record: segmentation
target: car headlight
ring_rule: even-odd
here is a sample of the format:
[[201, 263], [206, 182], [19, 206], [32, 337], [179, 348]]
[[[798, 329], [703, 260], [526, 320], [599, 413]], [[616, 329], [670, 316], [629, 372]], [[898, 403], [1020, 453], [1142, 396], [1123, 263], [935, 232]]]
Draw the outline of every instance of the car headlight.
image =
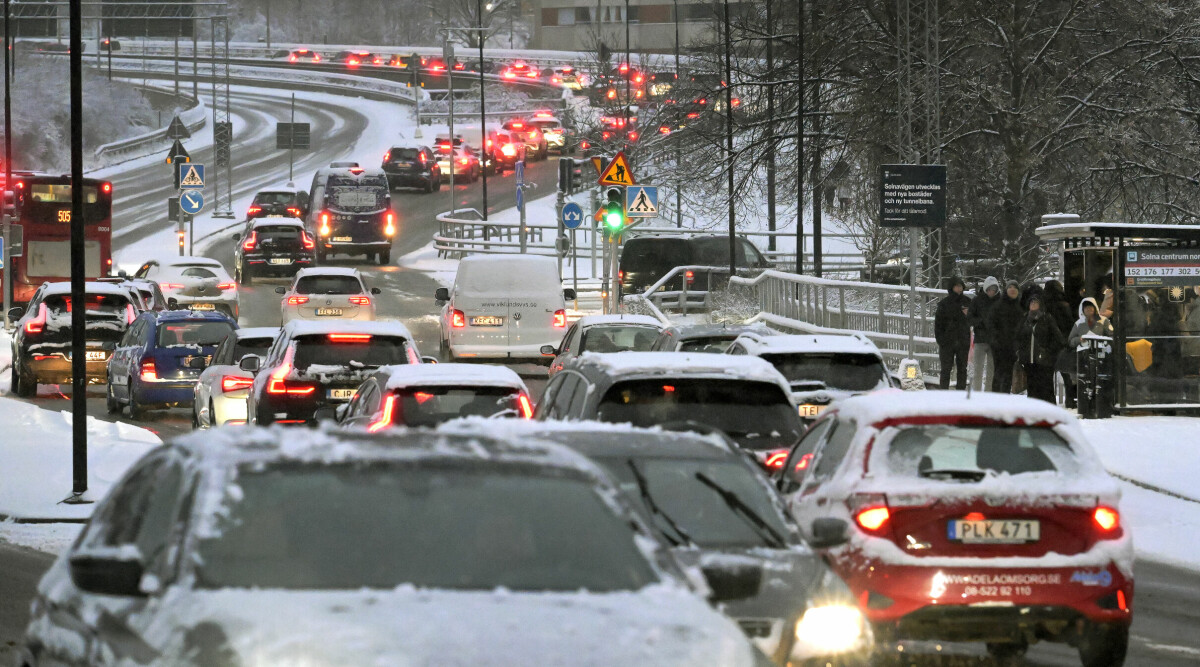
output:
[[865, 647], [870, 641], [871, 634], [864, 615], [857, 607], [849, 605], [828, 605], [811, 607], [805, 611], [795, 628], [795, 636], [796, 642], [793, 649], [793, 658], [800, 659], [848, 653]]

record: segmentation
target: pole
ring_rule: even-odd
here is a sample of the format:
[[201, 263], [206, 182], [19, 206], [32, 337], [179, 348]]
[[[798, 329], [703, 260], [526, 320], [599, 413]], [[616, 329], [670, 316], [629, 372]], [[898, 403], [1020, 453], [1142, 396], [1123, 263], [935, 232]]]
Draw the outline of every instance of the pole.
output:
[[910, 285], [909, 308], [908, 355], [909, 359], [915, 359], [915, 332], [917, 328], [917, 271], [919, 236], [918, 227], [912, 227], [908, 230], [910, 235], [909, 270]]
[[[675, 79], [672, 89], [677, 96], [680, 77], [680, 66], [678, 0], [673, 0], [674, 36], [674, 71]], [[682, 228], [683, 219], [681, 197], [682, 181], [677, 178], [676, 182], [675, 193], [677, 228]], [[681, 169], [682, 153], [680, 139], [675, 137], [675, 147], [677, 176]]]
[[[110, 37], [108, 42], [107, 65], [107, 75], [110, 82], [112, 81], [112, 45]], [[176, 78], [178, 81], [178, 76]], [[175, 92], [178, 94], [178, 91]]]
[[198, 70], [199, 66], [198, 49], [198, 39], [195, 20], [193, 18], [192, 23], [192, 63], [193, 67], [192, 71], [193, 79], [193, 97], [198, 100], [199, 98], [199, 81]]
[[[477, 0], [477, 11], [479, 23], [478, 43], [479, 61], [480, 109], [481, 131], [481, 153], [484, 163], [481, 167], [482, 175], [482, 221], [488, 221], [488, 198], [487, 179], [488, 173], [486, 167], [488, 157], [485, 103], [485, 95], [484, 62], [483, 58], [485, 35], [483, 28], [483, 15], [482, 0]], [[491, 164], [495, 164], [493, 159]]]
[[71, 299], [74, 306], [71, 310], [72, 342], [71, 364], [72, 370], [72, 420], [73, 468], [72, 499], [76, 502], [91, 502], [81, 499], [88, 488], [87, 471], [87, 427], [85, 333], [86, 320], [85, 293], [86, 268], [85, 253], [85, 230], [83, 208], [83, 159], [82, 30], [82, 0], [70, 0], [70, 54], [71, 182], [72, 189], [70, 253], [71, 275]]
[[610, 266], [607, 272], [610, 287], [609, 292], [609, 297], [611, 301], [611, 307], [609, 312], [614, 314], [620, 311], [619, 291], [620, 289], [618, 277], [619, 265], [619, 253], [621, 234], [617, 233], [612, 235], [609, 256], [609, 260]]
[[803, 262], [805, 245], [803, 220], [804, 182], [804, 142], [805, 70], [805, 28], [803, 0], [798, 10], [797, 39], [798, 49], [797, 104], [796, 127], [796, 152], [797, 156], [796, 177], [796, 272], [799, 276], [804, 273]]
[[574, 301], [574, 309], [578, 311], [578, 267], [579, 261], [576, 243], [576, 229], [570, 229], [570, 235], [571, 251], [574, 255], [572, 263], [573, 271], [573, 289], [576, 293], [576, 297]]
[[9, 18], [10, 4], [9, 0], [3, 0], [4, 22], [4, 138], [4, 167], [5, 175], [3, 199], [3, 237], [4, 241], [3, 256], [3, 315], [6, 328], [11, 325], [8, 312], [12, 305], [12, 297], [13, 293], [11, 259], [11, 244], [12, 236], [11, 221], [7, 212], [7, 191], [11, 190], [12, 176], [12, 162], [11, 85], [10, 64], [11, 54], [10, 47]]
[[625, 63], [626, 67], [625, 78], [625, 84], [624, 127], [624, 135], [627, 139], [630, 123], [630, 116], [631, 96], [630, 83], [632, 76], [630, 33], [629, 10], [629, 0], [624, 0], [625, 46]]
[[266, 47], [269, 52], [271, 48], [271, 18], [270, 14], [271, 6], [271, 0], [266, 0], [265, 7], [266, 33]]
[[728, 213], [729, 259], [730, 277], [736, 276], [736, 220], [734, 194], [735, 181], [734, 176], [734, 156], [732, 102], [732, 92], [733, 86], [731, 53], [732, 47], [730, 23], [729, 0], [723, 0], [725, 52], [725, 69], [726, 115], [725, 122], [726, 127], [727, 175], [728, 196], [727, 201]]
[[189, 238], [188, 245], [188, 255], [193, 257], [194, 253], [194, 216], [190, 214], [184, 213], [187, 222]]
[[[820, 85], [813, 85], [812, 90], [813, 99], [812, 103], [815, 144], [813, 150], [813, 164], [811, 178], [812, 182], [813, 242], [813, 274], [818, 278], [823, 276], [823, 218], [824, 180], [821, 174], [822, 151], [823, 145], [822, 137], [823, 127], [821, 108]], [[818, 10], [814, 1], [811, 19], [813, 28], [817, 29]]]
[[[449, 52], [450, 58], [443, 58], [446, 69], [446, 73], [448, 89], [448, 126], [450, 145], [450, 153], [449, 160], [450, 168], [449, 193], [451, 214], [456, 210], [455, 179], [454, 121], [453, 55]], [[447, 36], [445, 44], [449, 45], [449, 40]], [[444, 51], [449, 51], [449, 47], [444, 47]]]
[[294, 175], [294, 140], [295, 118], [295, 93], [293, 92], [291, 96], [291, 110], [289, 136], [289, 182], [293, 181]]
[[772, 233], [768, 238], [768, 249], [772, 251], [776, 250], [776, 238], [774, 234], [776, 230], [776, 147], [774, 126], [775, 122], [775, 109], [773, 84], [774, 74], [774, 26], [772, 12], [773, 0], [765, 0], [765, 13], [767, 33], [766, 45], [767, 111], [767, 122], [764, 128], [767, 146], [766, 155], [767, 162], [766, 167], [767, 213], [768, 230]]
[[[179, 65], [179, 40], [180, 36], [178, 28], [174, 40], [174, 94], [178, 99], [180, 86]], [[111, 42], [109, 48], [109, 64], [110, 74], [109, 78], [111, 82]]]
[[559, 239], [565, 237], [565, 228], [562, 218], [562, 213], [565, 203], [565, 197], [564, 193], [560, 188], [557, 193], [556, 198], [556, 217], [558, 221], [556, 232], [555, 247], [560, 278], [561, 278], [563, 257], [565, 253], [559, 252], [558, 243]]

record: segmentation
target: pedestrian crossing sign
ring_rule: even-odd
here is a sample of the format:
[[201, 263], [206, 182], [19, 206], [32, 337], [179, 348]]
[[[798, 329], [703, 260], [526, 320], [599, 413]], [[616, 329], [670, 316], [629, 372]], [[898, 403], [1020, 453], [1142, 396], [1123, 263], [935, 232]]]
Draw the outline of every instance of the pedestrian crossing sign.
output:
[[633, 174], [624, 152], [618, 152], [602, 174], [599, 180], [600, 185], [629, 186], [634, 184]]
[[204, 188], [204, 177], [205, 167], [203, 164], [191, 163], [185, 163], [177, 165], [179, 180], [179, 188], [184, 189], [200, 189]]
[[658, 213], [658, 186], [631, 186], [626, 189], [626, 215], [631, 218], [636, 217], [657, 217]]

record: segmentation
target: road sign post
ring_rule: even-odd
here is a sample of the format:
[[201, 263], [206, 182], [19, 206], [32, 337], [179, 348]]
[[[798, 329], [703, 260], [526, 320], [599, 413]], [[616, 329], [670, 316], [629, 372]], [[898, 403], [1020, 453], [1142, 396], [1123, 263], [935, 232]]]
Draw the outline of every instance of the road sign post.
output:
[[520, 160], [515, 163], [516, 193], [516, 202], [519, 213], [520, 237], [520, 252], [523, 254], [527, 252], [528, 232], [524, 202], [524, 196], [525, 182], [524, 177], [525, 165], [524, 160]]
[[880, 227], [909, 227], [909, 272], [910, 284], [908, 353], [909, 359], [915, 359], [915, 333], [917, 325], [917, 296], [919, 241], [919, 227], [944, 227], [946, 223], [946, 165], [912, 165], [881, 165], [880, 170]]

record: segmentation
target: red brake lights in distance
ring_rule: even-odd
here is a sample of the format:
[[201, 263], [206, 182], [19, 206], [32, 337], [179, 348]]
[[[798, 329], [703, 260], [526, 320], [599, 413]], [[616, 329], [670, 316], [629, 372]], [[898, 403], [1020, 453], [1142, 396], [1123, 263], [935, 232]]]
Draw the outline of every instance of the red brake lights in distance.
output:
[[518, 397], [518, 402], [522, 417], [525, 419], [532, 419], [534, 412], [533, 407], [529, 398], [526, 394], [522, 393]]
[[372, 335], [370, 334], [342, 334], [333, 333], [328, 334], [328, 338], [331, 342], [338, 343], [363, 343], [370, 342]]
[[364, 306], [368, 306], [372, 303], [370, 297], [366, 296], [350, 296], [349, 299], [350, 303], [357, 305]]
[[262, 211], [261, 207], [252, 205], [248, 208], [247, 215], [249, 217]]
[[102, 192], [106, 194], [111, 194], [112, 190], [112, 184], [108, 182], [104, 182], [101, 187]]
[[155, 360], [149, 359], [141, 361], [139, 377], [142, 381], [155, 382], [159, 379], [156, 372]]
[[553, 318], [553, 323], [556, 328], [566, 328], [566, 313], [564, 309], [560, 309], [555, 312]]
[[227, 283], [222, 283], [217, 285], [218, 289], [223, 291], [232, 289], [236, 289], [238, 283], [234, 282], [229, 282]]
[[460, 310], [453, 310], [451, 314], [451, 324], [452, 328], [464, 328], [466, 325], [465, 314]]
[[782, 468], [788, 456], [788, 450], [784, 449], [771, 452], [767, 457], [764, 464], [767, 469], [772, 471]]
[[301, 217], [301, 209], [294, 207], [288, 207], [286, 210], [293, 216], [298, 218]]
[[888, 521], [890, 517], [890, 512], [888, 508], [884, 506], [878, 506], [862, 509], [855, 514], [855, 522], [865, 530], [874, 532], [880, 530]]
[[246, 378], [235, 376], [223, 376], [221, 383], [222, 392], [227, 393], [247, 389], [251, 387], [254, 381], [253, 378]]

